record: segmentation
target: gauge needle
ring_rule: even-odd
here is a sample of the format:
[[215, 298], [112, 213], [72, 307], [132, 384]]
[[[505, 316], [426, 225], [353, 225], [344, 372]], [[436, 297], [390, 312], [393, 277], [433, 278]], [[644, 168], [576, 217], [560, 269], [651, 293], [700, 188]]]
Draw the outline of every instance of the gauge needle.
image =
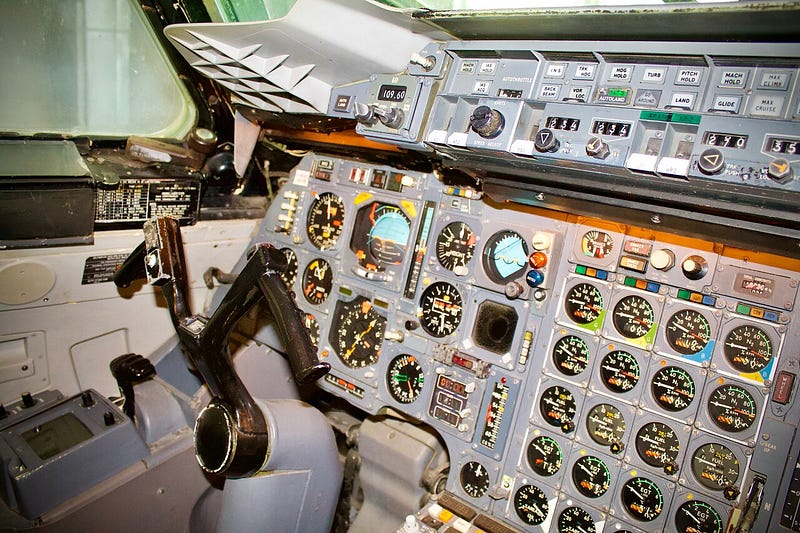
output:
[[592, 472], [587, 469], [583, 464], [579, 463], [578, 462], [578, 466], [583, 470], [590, 476], [593, 477], [593, 476]]
[[645, 499], [643, 495], [635, 489], [629, 485], [628, 488], [628, 489], [638, 497], [640, 501], [644, 501], [644, 499]]

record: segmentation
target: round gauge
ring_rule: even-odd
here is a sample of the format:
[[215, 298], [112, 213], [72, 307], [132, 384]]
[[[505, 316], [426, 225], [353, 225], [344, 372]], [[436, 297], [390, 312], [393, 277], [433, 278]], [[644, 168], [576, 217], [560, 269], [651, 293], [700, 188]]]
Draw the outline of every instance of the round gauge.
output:
[[446, 282], [436, 282], [427, 287], [420, 298], [420, 323], [425, 331], [434, 337], [441, 338], [453, 333], [460, 323], [462, 312], [462, 299], [458, 290], [452, 285]]
[[342, 233], [344, 221], [344, 205], [339, 195], [329, 192], [316, 195], [309, 208], [307, 220], [307, 234], [312, 244], [320, 250], [330, 249], [335, 245]]
[[591, 515], [585, 510], [579, 507], [568, 507], [560, 513], [557, 523], [558, 533], [596, 533], [595, 522]]
[[631, 391], [636, 385], [640, 377], [640, 368], [638, 363], [634, 356], [627, 352], [622, 350], [616, 350], [605, 355], [601, 361], [600, 366], [600, 374], [603, 382], [606, 387], [613, 392], [620, 393], [625, 393]]
[[568, 335], [561, 338], [556, 342], [552, 352], [554, 363], [559, 371], [563, 374], [570, 376], [575, 376], [583, 372], [587, 368], [589, 361], [589, 348], [585, 341], [579, 337], [574, 335]]
[[484, 269], [489, 278], [496, 283], [504, 283], [520, 277], [526, 269], [528, 262], [528, 246], [522, 236], [517, 232], [509, 230], [505, 230], [494, 234], [488, 239], [483, 252], [483, 263]]
[[547, 436], [538, 436], [529, 443], [527, 450], [527, 457], [528, 463], [534, 472], [542, 476], [551, 476], [557, 473], [561, 467], [563, 459], [562, 451], [557, 441]]
[[586, 455], [577, 460], [573, 466], [572, 471], [572, 478], [576, 487], [584, 496], [592, 498], [598, 498], [607, 492], [610, 486], [611, 478], [611, 474], [607, 466], [600, 458], [590, 455]]
[[639, 457], [646, 463], [651, 466], [662, 468], [669, 465], [677, 465], [677, 460], [680, 449], [680, 444], [676, 433], [667, 425], [661, 422], [652, 421], [646, 424], [640, 428], [636, 436], [635, 446]]
[[697, 449], [692, 456], [691, 467], [695, 478], [704, 486], [713, 490], [722, 490], [735, 484], [739, 475], [739, 462], [732, 450], [722, 444], [714, 443], [708, 443]]
[[724, 342], [724, 354], [730, 365], [737, 370], [744, 373], [758, 372], [764, 369], [769, 363], [773, 354], [771, 340], [765, 331], [755, 326], [749, 325], [743, 325], [735, 328], [728, 333]]
[[305, 298], [308, 302], [317, 305], [323, 303], [328, 297], [332, 289], [333, 283], [333, 272], [328, 262], [323, 259], [318, 258], [311, 261], [304, 270], [302, 291]]
[[485, 467], [480, 463], [476, 461], [470, 461], [462, 466], [460, 473], [460, 483], [465, 493], [474, 498], [478, 498], [484, 495], [489, 488], [490, 480], [489, 474]]
[[291, 248], [283, 248], [279, 251], [283, 253], [287, 261], [287, 268], [285, 272], [280, 273], [281, 277], [289, 289], [291, 289], [297, 277], [298, 261], [296, 254]]
[[729, 384], [718, 387], [710, 394], [707, 404], [707, 409], [712, 421], [723, 430], [731, 432], [741, 432], [752, 426], [756, 419], [757, 407], [756, 401], [748, 391], [741, 387]]
[[319, 324], [314, 316], [314, 315], [306, 313], [303, 317], [303, 322], [305, 326], [308, 331], [310, 340], [315, 347], [318, 347], [319, 343], [319, 337], [320, 331]]
[[514, 509], [519, 518], [525, 523], [529, 525], [538, 525], [543, 523], [546, 519], [549, 512], [549, 505], [545, 493], [538, 487], [531, 485], [522, 485], [516, 492], [514, 498]]
[[568, 291], [565, 301], [565, 308], [567, 316], [574, 322], [580, 324], [588, 324], [598, 319], [603, 309], [603, 297], [598, 288], [591, 284], [587, 283], [579, 283], [574, 286]]
[[595, 230], [593, 230], [584, 234], [581, 240], [581, 250], [585, 256], [599, 259], [603, 259], [612, 251], [614, 243], [612, 237], [607, 233]]
[[648, 522], [656, 519], [661, 513], [663, 509], [663, 496], [661, 491], [653, 481], [643, 477], [636, 477], [627, 481], [623, 486], [621, 492], [621, 500], [626, 511], [633, 517], [639, 520]]
[[590, 437], [597, 443], [604, 446], [610, 446], [614, 443], [622, 443], [626, 428], [626, 424], [622, 412], [611, 404], [601, 403], [591, 408], [587, 414], [586, 425]]
[[571, 424], [576, 413], [576, 401], [571, 392], [563, 386], [552, 386], [545, 390], [540, 399], [539, 406], [541, 412], [548, 424], [553, 426], [560, 427], [565, 424]]
[[350, 248], [356, 256], [360, 265], [371, 271], [383, 271], [387, 265], [396, 265], [401, 263], [407, 249], [411, 228], [411, 221], [398, 206], [380, 202], [374, 202], [359, 209], [356, 215], [350, 243]]
[[710, 505], [700, 500], [692, 500], [686, 502], [679, 507], [675, 514], [675, 525], [678, 533], [723, 533], [723, 524], [722, 519], [718, 512]]
[[653, 396], [658, 404], [663, 408], [672, 412], [678, 412], [688, 407], [694, 399], [695, 393], [695, 386], [694, 381], [688, 372], [678, 367], [670, 366], [659, 369], [653, 376], [651, 383]]
[[640, 296], [634, 295], [630, 295], [621, 299], [616, 305], [613, 312], [613, 322], [615, 327], [620, 334], [627, 338], [635, 339], [643, 337], [648, 334], [654, 324], [654, 312], [652, 307], [646, 299]]
[[352, 368], [360, 368], [376, 363], [380, 354], [386, 323], [386, 319], [377, 312], [368, 298], [359, 297], [350, 302], [337, 302], [336, 309], [329, 339], [341, 360], [348, 366]]
[[424, 372], [419, 362], [415, 356], [403, 354], [396, 357], [390, 362], [387, 371], [387, 387], [392, 397], [397, 401], [404, 404], [410, 404], [418, 398], [422, 391], [424, 383]]
[[469, 225], [464, 222], [452, 222], [442, 229], [437, 237], [436, 246], [436, 256], [440, 264], [445, 268], [453, 272], [457, 275], [467, 275], [467, 266], [473, 256], [476, 245], [476, 237]]
[[691, 355], [701, 352], [707, 345], [711, 337], [711, 327], [704, 315], [697, 311], [692, 309], [684, 309], [673, 314], [668, 320], [665, 327], [665, 333], [666, 339], [670, 346], [678, 353], [684, 355]]

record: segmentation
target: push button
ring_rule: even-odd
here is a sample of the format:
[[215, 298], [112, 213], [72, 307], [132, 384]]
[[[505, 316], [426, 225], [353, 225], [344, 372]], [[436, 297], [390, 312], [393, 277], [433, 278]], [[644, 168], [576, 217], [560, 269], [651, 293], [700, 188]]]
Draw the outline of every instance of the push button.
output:
[[698, 161], [698, 167], [704, 174], [711, 175], [719, 173], [724, 167], [724, 157], [720, 150], [714, 148], [710, 148], [703, 151], [700, 155]]

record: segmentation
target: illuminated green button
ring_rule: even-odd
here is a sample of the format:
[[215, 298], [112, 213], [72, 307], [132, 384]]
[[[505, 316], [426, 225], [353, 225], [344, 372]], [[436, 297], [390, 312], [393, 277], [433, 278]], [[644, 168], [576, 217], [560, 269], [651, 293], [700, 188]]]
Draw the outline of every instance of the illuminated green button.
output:
[[585, 266], [581, 265], [577, 265], [575, 271], [578, 274], [585, 275], [586, 273], [587, 268]]
[[628, 89], [620, 88], [610, 88], [608, 91], [608, 95], [612, 97], [619, 98], [626, 98], [628, 95]]
[[750, 313], [750, 306], [740, 303], [737, 305], [736, 312], [739, 314], [749, 315]]
[[678, 291], [678, 295], [677, 295], [679, 299], [688, 300], [691, 298], [691, 291], [685, 289], [681, 289]]
[[624, 285], [627, 286], [632, 287], [636, 285], [636, 278], [626, 276], [626, 277], [624, 281]]

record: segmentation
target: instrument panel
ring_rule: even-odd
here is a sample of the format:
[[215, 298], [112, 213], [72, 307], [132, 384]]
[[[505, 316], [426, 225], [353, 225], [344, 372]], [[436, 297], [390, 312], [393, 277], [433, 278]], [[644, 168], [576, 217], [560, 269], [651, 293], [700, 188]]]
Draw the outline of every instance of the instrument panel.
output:
[[776, 504], [758, 514], [758, 525], [777, 525], [782, 508], [798, 504], [790, 498], [784, 464], [799, 420], [795, 386], [800, 358], [800, 331], [794, 317], [800, 275], [795, 264], [775, 257], [767, 266], [711, 243], [588, 218], [493, 202], [474, 190], [442, 185], [434, 175], [323, 155], [308, 155], [297, 166], [269, 210], [256, 239], [275, 244], [286, 253], [291, 270], [284, 278], [306, 316], [319, 354], [333, 369], [318, 385], [371, 415], [390, 408], [431, 426], [443, 437], [452, 460], [446, 496], [459, 505], [436, 504], [425, 511], [432, 529], [448, 527], [444, 509], [469, 522], [460, 506], [512, 530], [573, 532], [636, 531], [722, 532], [734, 508], [744, 510], [755, 495]]

